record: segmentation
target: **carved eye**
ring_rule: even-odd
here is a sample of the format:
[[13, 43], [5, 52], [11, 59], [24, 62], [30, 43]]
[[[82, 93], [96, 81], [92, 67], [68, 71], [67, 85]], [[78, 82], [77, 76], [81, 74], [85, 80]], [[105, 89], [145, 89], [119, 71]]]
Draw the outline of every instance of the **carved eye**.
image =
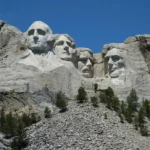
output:
[[84, 64], [86, 64], [87, 60], [85, 59], [81, 60], [80, 61]]
[[34, 34], [34, 29], [30, 29], [32, 30], [28, 31], [28, 35], [30, 36]]
[[66, 42], [69, 47], [72, 47], [72, 44], [70, 42]]
[[54, 45], [63, 45], [64, 43], [64, 41], [59, 41]]
[[43, 35], [43, 36], [47, 33], [45, 31], [41, 29], [37, 29], [37, 31], [39, 35]]
[[112, 60], [115, 62], [120, 60], [120, 57], [118, 56], [112, 56]]

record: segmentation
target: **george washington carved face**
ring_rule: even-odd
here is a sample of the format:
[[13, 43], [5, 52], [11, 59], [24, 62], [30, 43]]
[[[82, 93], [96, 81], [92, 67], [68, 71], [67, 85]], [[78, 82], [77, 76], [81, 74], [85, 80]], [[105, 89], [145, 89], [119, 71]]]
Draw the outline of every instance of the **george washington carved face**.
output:
[[47, 51], [50, 47], [50, 41], [52, 34], [52, 32], [48, 25], [41, 21], [37, 21], [35, 22], [31, 25], [27, 31], [27, 36], [28, 48], [32, 50], [33, 51]]

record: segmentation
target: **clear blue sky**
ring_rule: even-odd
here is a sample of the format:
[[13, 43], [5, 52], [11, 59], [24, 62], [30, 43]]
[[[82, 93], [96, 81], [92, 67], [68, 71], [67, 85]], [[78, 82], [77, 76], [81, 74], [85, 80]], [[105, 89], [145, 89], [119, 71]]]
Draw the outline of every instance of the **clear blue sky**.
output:
[[77, 47], [87, 47], [93, 50], [94, 53], [97, 53], [101, 51], [104, 44], [111, 43], [116, 42], [114, 43], [123, 42], [128, 36], [133, 36], [137, 34], [150, 34], [150, 0], [0, 0], [0, 19], [5, 21], [9, 24], [14, 25], [22, 31], [26, 31], [30, 24], [35, 21], [40, 20], [48, 24], [54, 33], [66, 33], [73, 37], [76, 43]]

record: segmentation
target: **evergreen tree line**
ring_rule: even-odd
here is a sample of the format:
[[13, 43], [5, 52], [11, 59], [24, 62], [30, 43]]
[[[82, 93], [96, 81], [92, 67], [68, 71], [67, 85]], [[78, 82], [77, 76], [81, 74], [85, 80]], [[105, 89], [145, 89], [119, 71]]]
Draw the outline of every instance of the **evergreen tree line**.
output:
[[135, 129], [140, 131], [141, 135], [146, 136], [148, 135], [148, 130], [146, 124], [146, 116], [149, 120], [150, 118], [150, 101], [146, 100], [142, 100], [144, 101], [140, 104], [138, 101], [138, 97], [135, 90], [133, 88], [131, 91], [129, 95], [128, 97], [127, 95], [126, 101], [122, 101], [120, 102], [118, 98], [115, 95], [112, 88], [109, 87], [109, 88], [105, 90], [101, 90], [99, 97], [100, 98], [100, 102], [105, 103], [107, 108], [108, 108], [117, 112], [117, 113], [120, 118], [121, 123], [125, 123], [124, 122], [125, 119], [128, 123], [132, 123], [134, 125]]
[[26, 137], [26, 132], [25, 128], [39, 121], [41, 119], [38, 117], [33, 113], [30, 115], [25, 114], [25, 113], [21, 116], [13, 115], [11, 111], [9, 114], [5, 114], [5, 111], [3, 107], [0, 112], [0, 131], [4, 133], [5, 134], [5, 138], [13, 138], [13, 142], [11, 144], [11, 148], [14, 150], [20, 150], [25, 147], [26, 147], [28, 143], [28, 139]]

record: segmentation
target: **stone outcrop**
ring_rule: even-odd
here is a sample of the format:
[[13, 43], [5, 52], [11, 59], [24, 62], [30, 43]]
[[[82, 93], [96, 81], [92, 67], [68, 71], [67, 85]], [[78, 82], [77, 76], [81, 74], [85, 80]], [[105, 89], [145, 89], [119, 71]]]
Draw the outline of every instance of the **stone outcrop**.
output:
[[[61, 90], [70, 98], [74, 98], [80, 86], [84, 86], [86, 90], [90, 91], [93, 90], [93, 85], [96, 81], [99, 85], [98, 89], [104, 89], [111, 85], [118, 97], [122, 100], [126, 99], [127, 96], [132, 88], [136, 89], [137, 92], [140, 99], [145, 98], [150, 99], [149, 89], [150, 91], [150, 62], [149, 50], [150, 36], [148, 35], [138, 35], [127, 39], [122, 43], [113, 43], [104, 45], [102, 52], [93, 55], [92, 51], [87, 48], [75, 48], [75, 42], [68, 34], [57, 34], [53, 35], [49, 26], [40, 21], [34, 22], [29, 28], [25, 34], [16, 28], [0, 20], [0, 77], [2, 80], [0, 84], [0, 91], [10, 91], [14, 90], [16, 92], [29, 92], [31, 93], [42, 90], [46, 85], [49, 90], [54, 93]], [[62, 54], [66, 59], [61, 58]]]
[[[113, 43], [104, 45], [102, 52], [94, 55], [91, 49], [80, 47], [81, 48], [75, 47], [76, 43], [68, 34], [53, 34], [52, 31], [48, 25], [40, 21], [34, 22], [24, 34], [18, 29], [0, 20], [0, 104], [0, 108], [4, 106], [8, 111], [12, 110], [20, 114], [24, 112], [28, 112], [32, 107], [34, 111], [42, 116], [45, 107], [48, 106], [55, 117], [50, 120], [44, 121], [30, 127], [28, 131], [28, 136], [30, 139], [30, 144], [26, 149], [54, 149], [69, 149], [75, 147], [81, 149], [85, 148], [96, 149], [131, 149], [142, 148], [145, 150], [149, 147], [149, 138], [147, 139], [141, 138], [141, 143], [140, 143], [136, 133], [131, 131], [134, 129], [128, 124], [121, 125], [114, 113], [108, 111], [108, 120], [104, 121], [103, 114], [106, 110], [103, 106], [99, 109], [93, 109], [87, 102], [86, 107], [82, 104], [80, 108], [73, 101], [69, 102], [69, 111], [61, 115], [59, 114], [57, 109], [53, 108], [53, 104], [56, 98], [56, 93], [61, 90], [70, 99], [75, 99], [79, 87], [83, 86], [87, 92], [89, 98], [94, 95], [93, 90], [94, 89], [93, 85], [97, 82], [99, 90], [109, 88], [107, 87], [111, 86], [120, 100], [125, 100], [133, 87], [135, 89], [140, 100], [144, 99], [150, 99], [150, 35], [146, 34], [127, 38], [123, 43]], [[0, 148], [8, 149], [7, 148], [11, 141], [3, 139], [3, 135], [0, 135]]]

